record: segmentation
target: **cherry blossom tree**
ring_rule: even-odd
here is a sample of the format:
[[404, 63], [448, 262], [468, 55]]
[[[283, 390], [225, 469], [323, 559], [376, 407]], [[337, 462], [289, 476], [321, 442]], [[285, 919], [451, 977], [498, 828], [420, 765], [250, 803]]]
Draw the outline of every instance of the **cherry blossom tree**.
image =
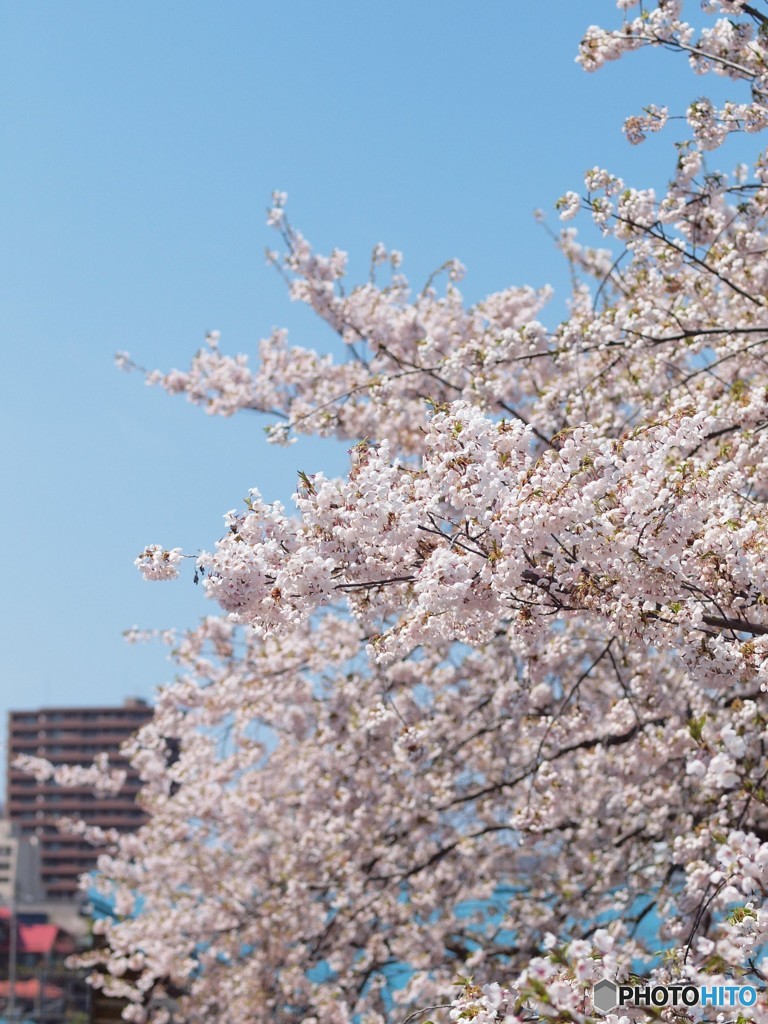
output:
[[[764, 983], [768, 967], [768, 708], [768, 154], [728, 174], [710, 169], [705, 156], [734, 134], [755, 133], [768, 125], [768, 11], [740, 0], [708, 1], [704, 27], [687, 22], [682, 0], [620, 1], [619, 27], [587, 29], [577, 58], [588, 72], [641, 46], [673, 51], [696, 72], [730, 79], [736, 101], [691, 101], [668, 190], [634, 188], [600, 167], [558, 202], [561, 219], [592, 218], [605, 247], [588, 246], [566, 225], [557, 240], [575, 280], [567, 319], [552, 329], [538, 319], [551, 291], [514, 286], [467, 308], [457, 286], [463, 267], [451, 260], [415, 295], [401, 273], [401, 254], [376, 246], [368, 282], [346, 287], [346, 253], [319, 255], [288, 220], [284, 194], [275, 194], [269, 218], [283, 245], [269, 257], [288, 281], [291, 297], [308, 304], [339, 336], [339, 357], [291, 345], [282, 330], [260, 343], [257, 360], [224, 354], [214, 332], [186, 371], [149, 372], [146, 379], [221, 416], [251, 409], [264, 415], [270, 441], [287, 446], [300, 433], [341, 438], [351, 445], [348, 475], [301, 474], [292, 512], [251, 492], [242, 511], [228, 512], [224, 536], [193, 570], [222, 611], [187, 633], [165, 636], [180, 673], [130, 747], [149, 821], [100, 858], [102, 883], [115, 899], [115, 919], [102, 925], [106, 946], [89, 955], [95, 983], [129, 1000], [126, 1018], [141, 1022], [365, 1022], [465, 1019], [486, 1022], [646, 1019], [645, 1010], [597, 1014], [590, 988], [601, 977], [625, 979], [642, 964], [654, 982]], [[173, 578], [184, 568], [183, 552], [150, 545], [137, 561], [148, 579]], [[650, 107], [625, 122], [629, 141], [671, 128], [667, 108]], [[738, 1019], [736, 1007], [711, 1012], [713, 1020]], [[768, 1022], [764, 1000], [748, 1018]]]

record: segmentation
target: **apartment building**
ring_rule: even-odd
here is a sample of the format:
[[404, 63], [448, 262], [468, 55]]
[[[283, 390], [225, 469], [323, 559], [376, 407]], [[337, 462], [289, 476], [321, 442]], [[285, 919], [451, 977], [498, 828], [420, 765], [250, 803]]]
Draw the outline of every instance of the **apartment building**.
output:
[[[135, 800], [140, 781], [119, 753], [121, 744], [153, 715], [151, 707], [144, 701], [131, 699], [118, 706], [72, 708], [60, 707], [10, 712], [8, 727], [7, 815], [23, 838], [35, 838], [40, 852], [40, 868], [45, 900], [73, 900], [78, 894], [78, 875], [93, 868], [100, 851], [78, 837], [62, 834], [55, 825], [59, 815], [80, 819], [89, 824], [124, 831], [134, 830], [143, 822], [143, 815]], [[42, 757], [57, 765], [88, 765], [99, 752], [108, 752], [111, 764], [129, 771], [125, 786], [116, 794], [98, 794], [88, 787], [66, 789], [56, 785], [52, 780], [41, 782], [13, 767], [13, 759], [23, 754]]]

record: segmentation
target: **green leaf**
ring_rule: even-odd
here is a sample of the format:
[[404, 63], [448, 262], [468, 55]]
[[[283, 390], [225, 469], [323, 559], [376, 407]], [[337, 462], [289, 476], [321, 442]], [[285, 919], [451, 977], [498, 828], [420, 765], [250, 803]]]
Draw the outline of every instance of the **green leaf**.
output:
[[692, 718], [688, 720], [688, 725], [690, 734], [697, 743], [701, 743], [703, 730], [705, 724], [707, 720], [707, 715], [706, 713], [699, 718]]

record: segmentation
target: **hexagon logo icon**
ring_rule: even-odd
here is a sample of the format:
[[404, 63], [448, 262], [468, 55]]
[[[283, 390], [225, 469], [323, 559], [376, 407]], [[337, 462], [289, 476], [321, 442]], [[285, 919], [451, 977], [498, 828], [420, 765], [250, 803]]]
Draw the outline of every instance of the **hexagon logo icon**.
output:
[[593, 1003], [595, 1008], [604, 1012], [612, 1010], [618, 1004], [618, 991], [615, 983], [607, 979], [603, 979], [593, 986]]

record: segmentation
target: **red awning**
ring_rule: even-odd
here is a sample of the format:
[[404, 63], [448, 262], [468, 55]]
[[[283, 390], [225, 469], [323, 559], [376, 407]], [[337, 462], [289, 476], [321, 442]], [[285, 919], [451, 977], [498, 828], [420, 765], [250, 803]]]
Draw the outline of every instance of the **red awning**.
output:
[[[24, 1000], [35, 1001], [41, 996], [39, 979], [30, 979], [28, 980], [17, 980], [15, 984], [15, 998]], [[47, 1000], [61, 998], [64, 994], [63, 989], [51, 984], [43, 984], [42, 989], [42, 997]], [[0, 998], [7, 999], [10, 993], [10, 983], [4, 979], [0, 984]]]
[[30, 925], [20, 924], [18, 931], [18, 948], [20, 953], [26, 953], [43, 954], [51, 952], [54, 948], [59, 930], [55, 924], [34, 924]]

